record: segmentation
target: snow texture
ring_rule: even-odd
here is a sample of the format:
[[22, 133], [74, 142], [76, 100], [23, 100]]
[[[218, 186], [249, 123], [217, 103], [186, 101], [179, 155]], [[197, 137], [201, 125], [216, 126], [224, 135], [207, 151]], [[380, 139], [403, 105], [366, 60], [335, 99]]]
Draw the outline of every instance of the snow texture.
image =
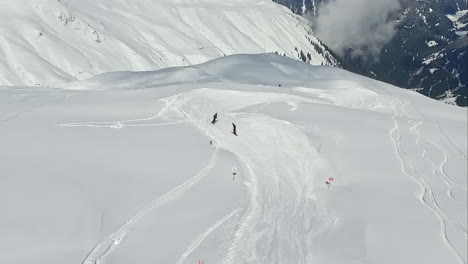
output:
[[231, 0], [227, 2], [212, 0], [160, 0], [156, 1], [142, 0], [129, 1], [119, 0], [82, 0], [78, 1], [58, 0], [2, 0], [0, 12], [0, 85], [54, 85], [61, 82], [87, 79], [97, 74], [114, 71], [144, 71], [160, 69], [170, 66], [182, 66], [200, 63], [226, 55], [245, 53], [253, 54], [271, 52], [276, 52], [298, 59], [298, 51], [302, 51], [306, 54], [310, 53], [310, 63], [316, 65], [325, 64], [326, 60], [316, 52], [311, 42], [318, 43], [317, 39], [311, 35], [303, 20], [284, 7], [269, 1], [247, 0]]
[[[462, 264], [467, 262], [467, 109], [450, 106], [415, 93], [331, 67], [313, 66], [277, 55], [234, 55], [192, 66], [166, 69], [152, 72], [120, 72], [105, 74], [65, 87], [0, 87], [0, 206], [2, 210], [0, 221], [0, 263], [28, 264], [37, 263], [59, 264], [68, 263], [96, 264], [199, 263], [296, 263], [347, 264], [358, 263], [393, 264], [397, 263]], [[237, 125], [238, 137], [231, 134], [231, 122]], [[218, 113], [218, 123], [211, 124], [213, 113]], [[334, 180], [329, 189], [325, 183], [331, 176]], [[237, 168], [234, 181], [232, 167]]]
[[436, 41], [432, 40], [430, 41], [426, 41], [426, 45], [429, 47], [434, 47], [438, 45], [438, 43]]
[[447, 15], [447, 16], [453, 23], [456, 30], [455, 34], [456, 33], [459, 37], [464, 37], [466, 36], [468, 32], [467, 31], [459, 30], [463, 28], [468, 24], [460, 22], [459, 20], [468, 13], [468, 10], [464, 9], [466, 10], [461, 10], [457, 11], [454, 15]]

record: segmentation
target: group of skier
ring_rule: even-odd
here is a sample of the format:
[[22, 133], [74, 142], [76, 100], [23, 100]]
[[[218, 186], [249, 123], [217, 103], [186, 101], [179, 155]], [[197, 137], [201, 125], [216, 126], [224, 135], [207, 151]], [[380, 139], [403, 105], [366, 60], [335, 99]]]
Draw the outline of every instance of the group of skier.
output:
[[[213, 118], [211, 122], [213, 125], [217, 123], [218, 121], [218, 116], [216, 112], [213, 116]], [[232, 124], [233, 128], [232, 132], [236, 137], [237, 135], [237, 131], [236, 126], [233, 122]], [[237, 176], [237, 171], [235, 167], [233, 167], [233, 178], [232, 178], [234, 181], [236, 174]], [[214, 141], [212, 140], [210, 140], [210, 144], [213, 145], [214, 143]]]
[[[211, 122], [214, 126], [218, 121], [218, 115], [219, 114], [215, 113]], [[330, 188], [334, 179], [331, 177], [327, 180], [329, 181], [325, 181], [325, 185], [326, 184], [328, 188]], [[233, 128], [232, 132], [236, 137], [237, 135], [237, 129], [235, 123], [232, 123]], [[233, 181], [237, 173], [234, 170], [233, 173]], [[212, 141], [211, 139], [210, 144], [214, 145], [213, 140]], [[320, 146], [319, 150], [320, 152], [321, 144]]]
[[[217, 116], [218, 116], [216, 112], [213, 116], [213, 119], [211, 123], [214, 125], [215, 124], [218, 122]], [[232, 124], [233, 128], [232, 132], [236, 137], [237, 135], [237, 131], [236, 126], [233, 122]]]

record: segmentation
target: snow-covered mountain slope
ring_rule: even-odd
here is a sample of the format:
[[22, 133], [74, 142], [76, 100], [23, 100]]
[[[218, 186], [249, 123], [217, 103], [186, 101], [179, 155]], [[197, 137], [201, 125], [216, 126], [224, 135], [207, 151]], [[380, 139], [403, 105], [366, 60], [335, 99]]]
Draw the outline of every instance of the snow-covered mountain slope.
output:
[[[133, 71], [154, 70], [171, 66], [181, 66], [201, 63], [225, 55], [244, 53], [254, 53], [277, 52], [297, 59], [301, 51], [308, 55], [311, 64], [335, 64], [334, 59], [318, 41], [312, 36], [302, 20], [286, 8], [270, 1], [240, 0], [225, 2], [213, 0], [160, 0], [156, 1], [142, 0], [133, 1], [115, 0], [82, 0], [78, 1], [58, 0], [4, 0], [0, 5], [0, 85], [48, 85], [60, 82], [85, 79], [101, 73], [113, 71]], [[322, 55], [315, 49], [314, 44], [320, 51]]]
[[[466, 35], [468, 31], [468, 0], [426, 0], [422, 1], [408, 0], [390, 0], [385, 3], [398, 2], [400, 9], [394, 11], [390, 18], [395, 26], [396, 33], [391, 40], [381, 50], [377, 56], [373, 55], [373, 59], [359, 57], [352, 51], [364, 48], [348, 43], [351, 50], [344, 55], [338, 50], [334, 50], [342, 63], [343, 68], [366, 76], [402, 87], [413, 89], [424, 95], [441, 100], [447, 103], [466, 107], [468, 103], [467, 99], [468, 89], [468, 55], [466, 51], [468, 47], [468, 39]], [[332, 7], [327, 5], [333, 0], [272, 0], [288, 7], [296, 13], [315, 18], [320, 16], [323, 6], [325, 11]], [[331, 43], [327, 43], [327, 39], [323, 37], [326, 45], [334, 46]], [[348, 30], [355, 32], [352, 28]]]
[[[462, 264], [467, 262], [467, 110], [435, 101], [416, 93], [330, 67], [313, 66], [277, 55], [236, 55], [225, 57], [199, 65], [148, 72], [125, 72], [104, 74], [64, 89], [41, 87], [0, 87], [0, 205], [2, 212], [0, 219], [0, 263], [81, 263], [85, 264], [170, 263], [274, 263], [366, 263], [385, 264], [406, 263]], [[238, 136], [231, 134], [232, 123], [236, 123]], [[211, 124], [213, 113], [218, 113], [218, 123]]]

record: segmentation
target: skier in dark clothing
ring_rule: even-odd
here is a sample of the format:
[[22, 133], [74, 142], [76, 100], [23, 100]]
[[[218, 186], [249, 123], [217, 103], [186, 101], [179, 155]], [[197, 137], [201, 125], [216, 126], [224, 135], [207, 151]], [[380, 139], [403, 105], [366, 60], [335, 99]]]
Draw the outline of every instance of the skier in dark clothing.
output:
[[232, 122], [233, 128], [233, 129], [232, 133], [237, 136], [236, 127], [237, 126], [233, 123]]
[[211, 123], [214, 125], [218, 120], [217, 119], [217, 113], [215, 113], [213, 117], [213, 119]]

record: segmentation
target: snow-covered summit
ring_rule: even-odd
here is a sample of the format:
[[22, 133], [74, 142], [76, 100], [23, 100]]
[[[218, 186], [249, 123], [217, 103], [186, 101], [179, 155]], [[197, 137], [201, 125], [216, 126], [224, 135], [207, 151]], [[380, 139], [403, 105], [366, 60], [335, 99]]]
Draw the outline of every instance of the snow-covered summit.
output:
[[[200, 262], [229, 264], [250, 263], [393, 264], [397, 263], [462, 264], [467, 262], [467, 110], [444, 104], [415, 93], [331, 67], [313, 66], [284, 57], [269, 54], [228, 56], [202, 64], [150, 72], [124, 72], [103, 74], [85, 81], [71, 83], [68, 89], [41, 87], [0, 87], [0, 94], [0, 234], [0, 263], [30, 264], [37, 263], [127, 264], [172, 263], [191, 264]], [[210, 123], [215, 112], [219, 118], [217, 124]], [[231, 133], [233, 122], [237, 127], [237, 137]]]
[[[61, 82], [86, 79], [100, 73], [116, 71], [133, 71], [154, 70], [171, 66], [181, 66], [201, 63], [221, 56], [242, 53], [254, 53], [275, 52], [296, 58], [301, 57], [301, 51], [311, 64], [333, 63], [331, 55], [327, 53], [325, 48], [312, 36], [302, 20], [286, 8], [269, 1], [243, 0], [228, 1], [206, 0], [160, 0], [156, 1], [142, 0], [133, 1], [113, 0], [82, 0], [78, 1], [58, 0], [4, 0], [0, 5], [0, 85], [52, 85]], [[323, 56], [315, 50], [314, 45], [322, 52]]]

